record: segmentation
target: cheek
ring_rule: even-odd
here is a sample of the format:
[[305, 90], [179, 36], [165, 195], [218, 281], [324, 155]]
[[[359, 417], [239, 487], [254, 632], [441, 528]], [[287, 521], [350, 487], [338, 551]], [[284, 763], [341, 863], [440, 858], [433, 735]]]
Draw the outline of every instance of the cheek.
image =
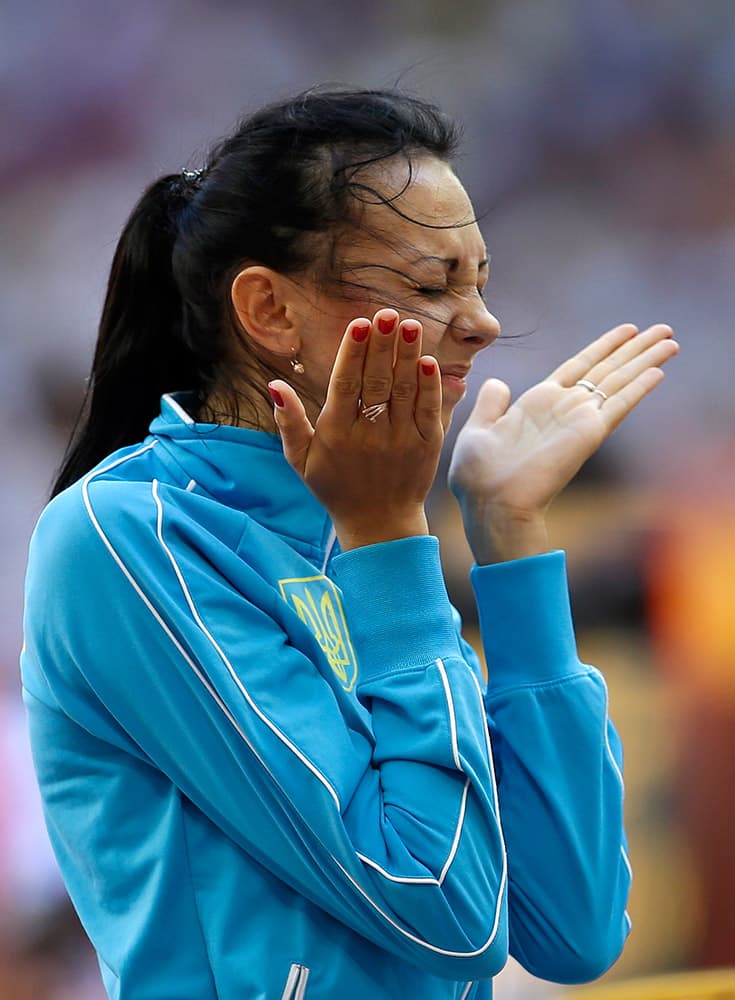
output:
[[421, 353], [424, 355], [430, 355], [437, 359], [441, 368], [442, 362], [447, 363], [447, 357], [441, 357], [447, 353], [443, 345], [445, 328], [439, 331], [436, 330], [435, 324], [431, 324], [427, 330], [427, 324], [424, 323], [421, 346]]
[[334, 358], [347, 326], [353, 319], [361, 315], [359, 310], [343, 306], [338, 309], [333, 306], [329, 311], [324, 310], [315, 323], [313, 328], [317, 336], [317, 351], [324, 357], [330, 356]]

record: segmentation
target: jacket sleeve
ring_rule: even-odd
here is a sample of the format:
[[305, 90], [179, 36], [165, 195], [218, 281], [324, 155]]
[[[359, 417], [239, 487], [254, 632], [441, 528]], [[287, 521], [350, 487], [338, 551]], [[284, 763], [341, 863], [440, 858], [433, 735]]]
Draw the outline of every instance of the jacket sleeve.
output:
[[472, 574], [488, 668], [486, 703], [498, 778], [499, 796], [509, 860], [509, 921], [510, 951], [527, 970], [541, 978], [571, 983], [597, 978], [618, 957], [631, 925], [625, 910], [631, 875], [623, 826], [622, 748], [608, 716], [606, 683], [598, 670], [579, 662], [571, 618], [563, 552], [555, 552], [494, 566], [473, 568]]
[[[296, 648], [282, 624], [288, 605], [237, 554], [181, 514], [159, 484], [119, 484], [102, 481], [87, 487], [82, 510], [76, 493], [58, 498], [38, 525], [32, 548], [27, 595], [28, 653], [24, 680], [32, 695], [61, 706], [73, 717], [79, 698], [96, 703], [130, 737], [138, 753], [166, 775], [242, 849], [320, 907], [377, 944], [441, 977], [470, 980], [495, 975], [507, 958], [507, 869], [482, 691], [461, 650], [433, 538], [404, 539], [343, 554], [335, 560], [335, 572], [359, 665], [358, 698], [371, 714], [371, 739], [348, 727], [335, 695], [315, 666], [317, 643]], [[33, 662], [46, 665], [42, 676], [30, 667]]]

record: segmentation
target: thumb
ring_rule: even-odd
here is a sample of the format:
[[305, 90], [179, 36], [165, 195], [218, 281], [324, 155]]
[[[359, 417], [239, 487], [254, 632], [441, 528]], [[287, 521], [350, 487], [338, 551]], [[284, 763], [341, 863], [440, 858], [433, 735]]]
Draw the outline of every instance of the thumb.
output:
[[285, 456], [290, 465], [304, 478], [307, 457], [314, 434], [314, 429], [308, 419], [302, 402], [295, 390], [285, 381], [278, 379], [268, 383], [268, 390], [274, 403], [274, 419], [281, 437]]
[[511, 391], [508, 385], [499, 379], [491, 378], [484, 382], [479, 391], [475, 404], [466, 425], [484, 426], [493, 423], [505, 414], [511, 401]]

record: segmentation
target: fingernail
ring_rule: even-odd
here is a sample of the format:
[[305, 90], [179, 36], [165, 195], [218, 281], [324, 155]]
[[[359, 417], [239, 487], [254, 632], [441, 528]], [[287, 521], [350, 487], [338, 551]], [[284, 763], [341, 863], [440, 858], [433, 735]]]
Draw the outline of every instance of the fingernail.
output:
[[418, 323], [411, 322], [403, 323], [402, 330], [402, 335], [404, 340], [408, 343], [414, 343], [419, 335], [420, 329]]
[[284, 400], [281, 393], [274, 387], [269, 384], [267, 387], [270, 395], [276, 406], [280, 408], [284, 407]]
[[423, 374], [429, 376], [433, 375], [436, 367], [434, 362], [421, 362], [420, 366]]
[[378, 320], [378, 327], [381, 333], [385, 334], [389, 334], [394, 330], [396, 322], [396, 316], [381, 316]]
[[368, 322], [356, 323], [352, 328], [352, 336], [355, 341], [362, 342], [366, 339], [369, 333], [371, 324]]

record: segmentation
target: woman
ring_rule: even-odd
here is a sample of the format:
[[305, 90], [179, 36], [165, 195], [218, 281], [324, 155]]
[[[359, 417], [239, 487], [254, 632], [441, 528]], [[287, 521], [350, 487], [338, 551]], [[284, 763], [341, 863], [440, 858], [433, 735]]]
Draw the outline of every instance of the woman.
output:
[[212, 152], [203, 171], [163, 177], [144, 194], [124, 229], [114, 260], [83, 421], [32, 541], [28, 581], [23, 678], [35, 758], [51, 838], [72, 899], [97, 951], [107, 991], [116, 998], [486, 998], [510, 951], [537, 976], [572, 982], [597, 976], [617, 957], [627, 933], [628, 865], [623, 831], [620, 756], [601, 675], [576, 657], [561, 553], [549, 551], [543, 519], [551, 499], [662, 375], [660, 367], [677, 350], [668, 327], [618, 326], [509, 407], [509, 389], [496, 379], [486, 383], [456, 445], [450, 476], [477, 564], [472, 573], [489, 670], [487, 686], [446, 596], [435, 539], [428, 535], [424, 509], [446, 429], [476, 354], [497, 339], [499, 326], [482, 301], [489, 261], [468, 197], [450, 167], [456, 132], [436, 108], [397, 92], [311, 92], [257, 113]]

